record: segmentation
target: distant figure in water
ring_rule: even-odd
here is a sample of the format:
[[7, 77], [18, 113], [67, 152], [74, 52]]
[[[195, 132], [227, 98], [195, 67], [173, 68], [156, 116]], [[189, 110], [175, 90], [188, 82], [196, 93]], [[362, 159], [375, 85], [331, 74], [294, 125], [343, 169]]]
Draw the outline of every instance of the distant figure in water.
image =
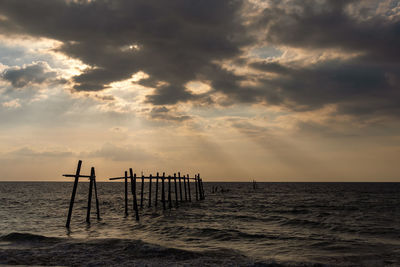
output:
[[216, 186], [214, 187], [213, 185], [212, 189], [212, 193], [219, 193], [217, 192], [223, 193], [231, 191], [229, 189], [225, 189], [221, 186]]

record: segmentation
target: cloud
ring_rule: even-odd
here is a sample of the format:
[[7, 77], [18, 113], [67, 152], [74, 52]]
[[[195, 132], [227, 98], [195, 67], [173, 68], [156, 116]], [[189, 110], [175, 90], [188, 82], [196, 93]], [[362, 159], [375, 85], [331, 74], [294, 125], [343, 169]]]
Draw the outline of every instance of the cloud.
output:
[[[355, 115], [378, 114], [390, 114], [398, 116], [400, 115], [399, 103], [400, 99], [400, 94], [398, 90], [400, 86], [399, 80], [390, 77], [396, 77], [400, 74], [400, 70], [397, 65], [387, 64], [381, 64], [358, 59], [351, 60], [337, 60], [325, 61], [305, 67], [295, 67], [282, 65], [278, 63], [260, 62], [250, 64], [257, 69], [276, 74], [275, 76], [262, 80], [263, 85], [267, 88], [272, 88], [277, 95], [272, 102], [276, 103], [276, 99], [281, 100], [277, 104], [286, 105], [295, 110], [304, 110], [317, 109], [328, 104], [337, 104], [339, 112]], [[265, 100], [269, 100], [268, 95]]]
[[54, 71], [52, 71], [46, 62], [37, 62], [29, 65], [25, 65], [22, 67], [17, 67], [9, 68], [4, 70], [1, 76], [4, 80], [8, 81], [16, 88], [20, 88], [24, 87], [28, 85], [38, 84], [42, 84], [47, 82], [58, 83], [62, 83], [66, 81], [57, 78], [57, 73]]
[[186, 121], [192, 119], [192, 117], [187, 115], [176, 114], [178, 113], [173, 111], [172, 111], [164, 106], [162, 107], [156, 107], [151, 110], [149, 115], [151, 119], [167, 121], [174, 121], [179, 122]]
[[[36, 0], [27, 2], [4, 1], [0, 3], [1, 14], [7, 18], [0, 26], [6, 32], [31, 35], [55, 39], [64, 43], [58, 49], [69, 56], [80, 59], [86, 64], [93, 67], [72, 78], [77, 91], [98, 91], [107, 88], [110, 83], [130, 78], [132, 74], [142, 71], [148, 74], [154, 81], [167, 83], [170, 85], [158, 87], [154, 95], [148, 97], [148, 101], [157, 105], [171, 104], [192, 99], [192, 94], [185, 89], [184, 85], [202, 75], [207, 75], [210, 67], [219, 68], [215, 62], [239, 55], [243, 46], [249, 43], [250, 39], [245, 30], [240, 13], [243, 1], [218, 1], [212, 0], [200, 1], [123, 1], [92, 1], [88, 2], [78, 1], [55, 1]], [[125, 49], [134, 45], [139, 49]]]
[[[385, 1], [385, 5], [378, 1], [308, 0], [265, 1], [262, 6], [255, 1], [236, 0], [174, 1], [117, 0], [113, 1], [56, 1], [36, 0], [24, 1], [2, 0], [0, 4], [0, 13], [5, 19], [0, 21], [0, 29], [7, 34], [23, 34], [57, 40], [62, 43], [56, 50], [79, 60], [90, 67], [70, 79], [76, 91], [104, 91], [114, 82], [128, 79], [140, 71], [149, 75], [137, 83], [155, 89], [145, 98], [147, 103], [161, 107], [174, 105], [180, 102], [199, 102], [213, 104], [212, 95], [225, 95], [227, 104], [240, 103], [274, 105], [282, 106], [296, 112], [319, 109], [325, 105], [336, 104], [338, 112], [358, 116], [399, 116], [399, 101], [400, 39], [400, 10], [396, 1]], [[42, 83], [52, 75], [36, 66], [36, 74], [23, 74], [35, 72], [31, 69], [6, 73], [6, 78], [18, 88], [28, 83]], [[261, 61], [248, 54], [264, 47], [274, 47], [274, 61]], [[275, 51], [293, 51], [294, 48], [316, 56], [312, 59], [303, 56], [303, 62], [292, 62], [286, 58], [287, 54]], [[185, 86], [192, 81], [206, 82], [211, 88], [203, 94], [195, 94]], [[182, 121], [188, 118], [173, 115], [154, 108], [149, 117], [161, 119]], [[330, 50], [338, 55], [333, 59], [317, 55]]]
[[330, 0], [318, 1], [309, 1], [290, 0], [283, 3], [279, 1], [269, 1], [270, 5], [263, 11], [261, 16], [257, 18], [255, 25], [260, 28], [268, 29], [264, 39], [269, 43], [304, 48], [335, 48], [352, 51], [365, 53], [367, 57], [380, 60], [393, 61], [398, 61], [400, 55], [397, 51], [400, 44], [400, 20], [390, 20], [387, 16], [374, 12], [374, 8], [373, 3], [378, 3], [382, 1], [370, 1], [370, 7], [361, 5], [363, 1]]

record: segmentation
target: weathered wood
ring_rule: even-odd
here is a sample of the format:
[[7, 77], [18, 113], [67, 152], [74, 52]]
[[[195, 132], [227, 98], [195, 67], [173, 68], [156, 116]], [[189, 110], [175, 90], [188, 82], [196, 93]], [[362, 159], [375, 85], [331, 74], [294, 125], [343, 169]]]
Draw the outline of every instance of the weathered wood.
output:
[[178, 202], [178, 198], [177, 185], [176, 173], [174, 173], [174, 180], [175, 192], [176, 206], [177, 207], [179, 206]]
[[200, 182], [201, 194], [201, 200], [204, 200], [205, 198], [204, 189], [202, 179], [200, 178], [200, 174], [198, 174], [199, 182]]
[[182, 188], [181, 179], [180, 172], [178, 172], [179, 185], [180, 197], [180, 201], [182, 202], [183, 201], [182, 192]]
[[187, 192], [186, 179], [185, 174], [183, 177], [184, 186], [185, 200], [186, 202], [188, 200], [187, 196]]
[[196, 201], [198, 201], [199, 200], [198, 195], [198, 185], [196, 184], [198, 184], [197, 180], [197, 176], [195, 173], [195, 187]]
[[116, 180], [125, 179], [125, 177], [116, 177], [112, 178], [109, 178], [109, 180]]
[[165, 178], [165, 173], [163, 173], [162, 180], [162, 198], [163, 210], [167, 209], [166, 208], [165, 201], [165, 188], [164, 184]]
[[144, 175], [142, 175], [141, 184], [141, 198], [140, 207], [143, 208], [144, 194]]
[[125, 216], [128, 216], [128, 182], [127, 171], [125, 171], [124, 183], [125, 189]]
[[[68, 177], [76, 177], [76, 175], [72, 174], [64, 174], [61, 176]], [[81, 178], [89, 178], [92, 176], [88, 175], [78, 175], [80, 179]]]
[[91, 207], [92, 193], [93, 189], [94, 173], [94, 169], [92, 166], [91, 171], [91, 176], [89, 184], [88, 201], [87, 211], [86, 222], [89, 223], [90, 223], [90, 217]]
[[76, 171], [74, 184], [72, 193], [70, 203], [67, 220], [66, 225], [67, 229], [68, 228], [70, 227], [70, 224], [72, 213], [75, 197], [78, 183], [79, 179], [82, 162], [80, 159], [78, 162], [77, 169]]
[[171, 176], [168, 176], [168, 195], [169, 209], [173, 208], [172, 207], [172, 203], [171, 192]]
[[190, 203], [191, 201], [191, 194], [190, 183], [189, 174], [187, 174], [187, 179], [188, 193], [188, 197]]
[[100, 213], [99, 204], [97, 191], [97, 187], [96, 178], [94, 170], [93, 171], [94, 187], [95, 196], [96, 204], [96, 208], [97, 218], [99, 221], [100, 217]]
[[149, 192], [148, 205], [149, 209], [151, 206], [151, 195], [152, 191], [151, 193], [152, 189], [152, 176], [150, 173], [149, 180]]
[[158, 197], [158, 186], [159, 178], [159, 174], [157, 171], [156, 182], [156, 186], [155, 201], [155, 207], [157, 207]]
[[136, 190], [136, 174], [133, 175], [133, 172], [131, 167], [129, 170], [130, 171], [131, 185], [131, 189], [133, 197], [133, 208], [135, 212], [136, 220], [139, 221], [139, 212], [137, 203]]

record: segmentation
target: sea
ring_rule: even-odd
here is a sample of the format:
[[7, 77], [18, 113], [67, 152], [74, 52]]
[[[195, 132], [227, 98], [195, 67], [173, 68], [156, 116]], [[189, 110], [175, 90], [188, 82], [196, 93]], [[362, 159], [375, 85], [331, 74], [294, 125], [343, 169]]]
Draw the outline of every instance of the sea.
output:
[[[178, 194], [178, 208], [172, 191], [172, 209], [167, 202], [165, 211], [160, 201], [155, 208], [155, 184], [151, 185], [153, 189], [151, 208], [148, 204], [148, 183], [145, 182], [144, 207], [140, 209], [140, 221], [135, 221], [131, 191], [128, 195], [128, 217], [124, 213], [124, 182], [97, 182], [101, 220], [97, 220], [94, 196], [90, 224], [86, 223], [88, 182], [79, 182], [70, 228], [65, 227], [73, 184], [68, 182], [0, 182], [0, 265], [71, 266], [400, 266], [400, 183], [248, 183], [244, 182], [204, 183], [205, 199], [196, 201], [194, 186], [191, 190], [191, 201], [181, 201]], [[140, 193], [138, 199], [140, 206]]]

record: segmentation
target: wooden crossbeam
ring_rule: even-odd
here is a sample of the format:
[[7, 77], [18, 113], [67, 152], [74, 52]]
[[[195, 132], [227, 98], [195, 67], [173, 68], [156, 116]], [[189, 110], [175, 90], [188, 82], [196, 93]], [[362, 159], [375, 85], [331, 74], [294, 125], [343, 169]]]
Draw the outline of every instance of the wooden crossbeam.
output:
[[[142, 178], [146, 180], [146, 179], [151, 180], [149, 179], [153, 179], [157, 176], [150, 175], [148, 176], [143, 176], [139, 177], [142, 179]], [[114, 177], [110, 178], [107, 179], [111, 180], [114, 180], [125, 179], [125, 177]], [[192, 178], [185, 176], [185, 179], [195, 180], [197, 178]], [[90, 178], [90, 175], [81, 175], [83, 176], [79, 176], [82, 177]], [[68, 176], [64, 175], [62, 176], [71, 177], [75, 177], [75, 175], [69, 175], [68, 173]], [[167, 176], [166, 179], [168, 178]]]
[[[64, 174], [61, 176], [68, 177], [72, 177], [76, 178], [78, 176], [75, 174]], [[92, 175], [78, 175], [79, 178], [89, 178], [90, 180], [91, 176]]]

